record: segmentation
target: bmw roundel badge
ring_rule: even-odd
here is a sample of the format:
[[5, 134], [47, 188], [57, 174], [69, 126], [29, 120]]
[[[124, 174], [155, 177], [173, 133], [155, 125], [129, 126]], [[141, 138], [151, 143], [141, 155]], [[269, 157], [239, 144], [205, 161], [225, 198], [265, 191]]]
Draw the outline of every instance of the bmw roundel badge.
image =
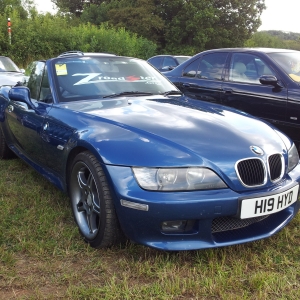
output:
[[256, 146], [250, 146], [250, 150], [254, 153], [258, 155], [263, 155], [264, 153], [264, 152], [260, 147]]

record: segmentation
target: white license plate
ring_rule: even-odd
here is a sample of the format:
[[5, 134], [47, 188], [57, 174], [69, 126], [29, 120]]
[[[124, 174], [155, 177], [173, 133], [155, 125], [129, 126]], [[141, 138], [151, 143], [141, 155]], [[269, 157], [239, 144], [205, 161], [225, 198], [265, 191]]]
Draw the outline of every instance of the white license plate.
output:
[[284, 209], [292, 204], [297, 201], [299, 186], [298, 185], [284, 192], [279, 193], [262, 197], [247, 199], [243, 199], [241, 205], [241, 211], [240, 218], [243, 219], [261, 216], [275, 213]]

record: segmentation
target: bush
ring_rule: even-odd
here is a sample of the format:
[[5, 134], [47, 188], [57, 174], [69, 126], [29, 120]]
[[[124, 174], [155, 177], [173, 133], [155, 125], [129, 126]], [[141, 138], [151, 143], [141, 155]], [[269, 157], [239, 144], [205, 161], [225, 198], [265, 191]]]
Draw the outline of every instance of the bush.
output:
[[106, 24], [96, 26], [89, 24], [77, 24], [76, 21], [68, 16], [46, 14], [46, 15], [39, 14], [35, 11], [32, 12], [31, 17], [22, 20], [18, 15], [18, 13], [14, 11], [11, 16], [12, 24], [11, 46], [9, 42], [7, 31], [7, 17], [1, 15], [0, 28], [0, 54], [11, 57], [20, 67], [24, 67], [33, 60], [42, 59], [47, 59], [69, 50], [79, 50], [85, 52], [106, 52], [146, 59], [156, 54], [156, 45], [152, 42], [128, 31], [123, 28], [117, 29], [110, 27]]

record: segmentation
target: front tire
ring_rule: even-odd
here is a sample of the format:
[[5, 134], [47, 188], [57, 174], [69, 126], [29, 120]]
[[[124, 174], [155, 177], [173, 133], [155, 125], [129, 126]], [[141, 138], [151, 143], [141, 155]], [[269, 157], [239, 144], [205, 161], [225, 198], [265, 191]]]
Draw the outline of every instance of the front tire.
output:
[[97, 160], [94, 155], [87, 151], [77, 154], [71, 166], [71, 174], [69, 184], [69, 192], [73, 214], [79, 230], [85, 241], [95, 248], [99, 248], [108, 247], [120, 243], [125, 239], [119, 225], [113, 202], [106, 177], [100, 164]]

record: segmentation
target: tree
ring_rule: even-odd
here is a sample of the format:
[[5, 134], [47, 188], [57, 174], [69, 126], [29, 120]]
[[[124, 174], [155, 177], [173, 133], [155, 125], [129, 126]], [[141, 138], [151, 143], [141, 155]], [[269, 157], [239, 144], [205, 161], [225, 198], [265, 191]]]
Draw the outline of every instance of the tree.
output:
[[166, 52], [177, 54], [188, 54], [192, 55], [205, 49], [207, 43], [213, 35], [213, 27], [216, 17], [216, 13], [211, 0], [188, 0], [190, 1], [174, 0], [171, 2], [165, 0], [161, 1], [157, 1], [157, 13], [164, 21], [164, 28], [160, 40], [160, 46]]
[[261, 23], [260, 16], [265, 7], [265, 0], [153, 0], [82, 0], [52, 0], [60, 9], [64, 9], [76, 15], [81, 15], [81, 21], [88, 22], [98, 25], [103, 22], [107, 22], [116, 27], [122, 27], [157, 43], [161, 52], [163, 51], [176, 53], [193, 54], [205, 49], [225, 47], [233, 47], [240, 46], [256, 32]]
[[287, 32], [281, 31], [270, 30], [268, 31], [262, 31], [254, 33], [250, 39], [246, 41], [244, 45], [247, 47], [259, 47], [280, 48], [287, 49], [300, 50], [300, 33]]
[[[28, 13], [26, 9], [28, 6], [28, 5], [32, 4], [32, 1], [28, 0], [1, 0], [0, 3], [0, 12], [5, 14], [6, 17], [10, 17], [9, 16], [13, 11], [17, 11], [21, 19], [25, 19], [28, 17]], [[25, 7], [25, 8], [23, 7], [24, 5]]]
[[261, 14], [266, 7], [265, 4], [265, 0], [213, 0], [213, 5], [217, 16], [216, 21], [213, 25], [214, 31], [214, 37], [207, 43], [206, 48], [235, 47], [243, 45], [246, 40], [250, 38], [253, 33], [256, 32], [261, 24], [260, 17]]
[[85, 7], [88, 7], [93, 4], [95, 5], [99, 5], [102, 3], [109, 2], [111, 1], [95, 0], [51, 0], [51, 2], [55, 4], [59, 9], [62, 12], [68, 12], [75, 15], [79, 17], [82, 13]]
[[258, 47], [277, 48], [285, 48], [285, 44], [283, 40], [275, 36], [273, 36], [265, 32], [257, 32], [250, 38], [252, 39], [247, 40], [244, 45], [246, 47]]

